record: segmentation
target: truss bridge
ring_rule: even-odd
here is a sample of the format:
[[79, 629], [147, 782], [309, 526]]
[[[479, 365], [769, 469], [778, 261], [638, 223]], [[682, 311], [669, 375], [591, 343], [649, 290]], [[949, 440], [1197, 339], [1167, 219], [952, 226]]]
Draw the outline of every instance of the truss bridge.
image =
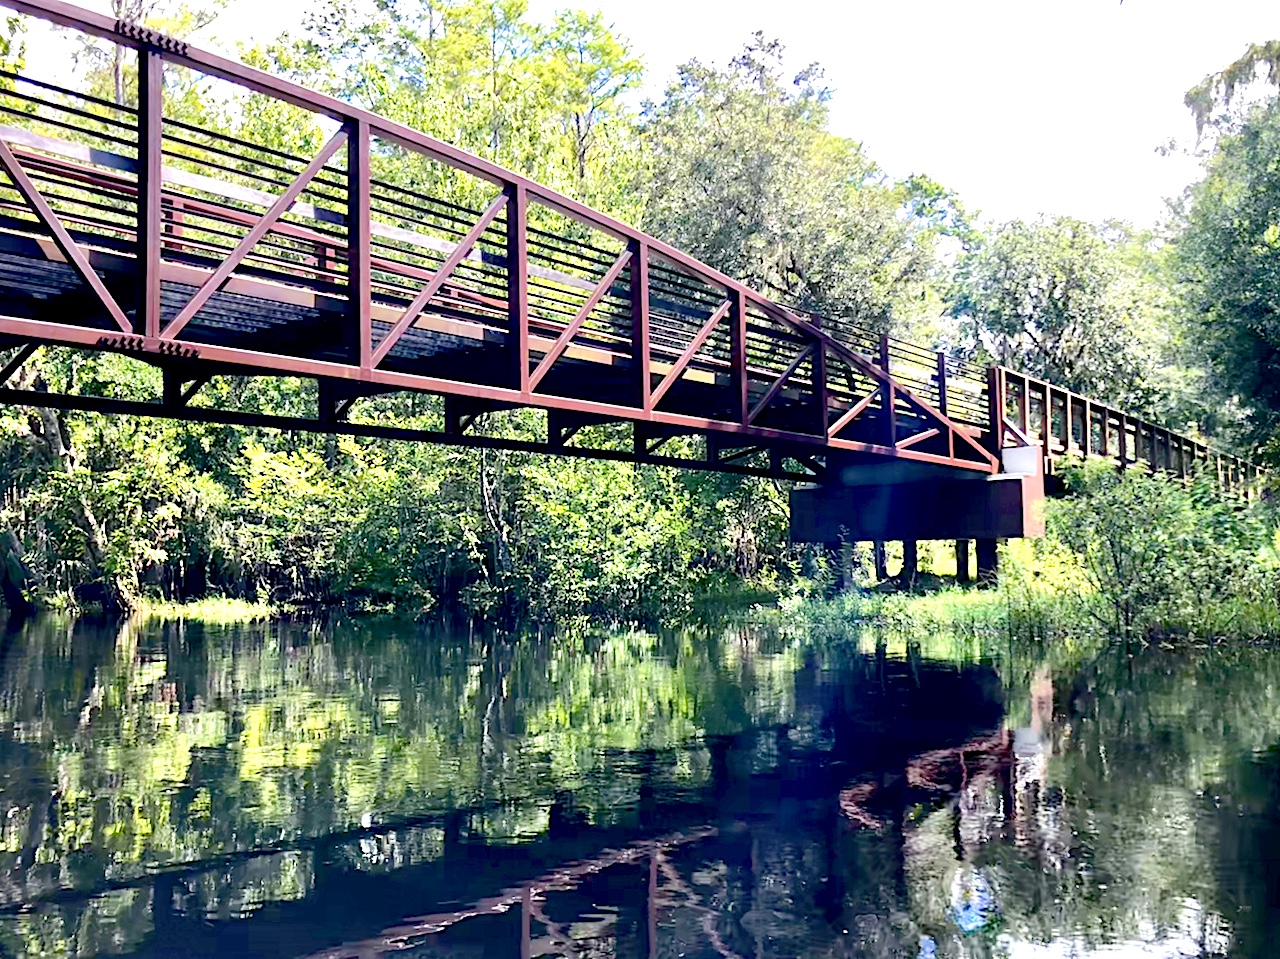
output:
[[[876, 538], [1035, 535], [1045, 470], [1073, 454], [1180, 474], [1209, 468], [1228, 489], [1251, 490], [1257, 468], [1156, 425], [1012, 370], [980, 368], [896, 339], [790, 309], [651, 236], [501, 167], [369, 112], [137, 26], [53, 0], [4, 0], [4, 5], [116, 47], [138, 74], [137, 92], [122, 104], [53, 82], [37, 66], [23, 74], [0, 71], [0, 368], [0, 403], [427, 441], [765, 475], [816, 484], [798, 496], [796, 536], [830, 540], [833, 522]], [[130, 398], [18, 388], [19, 369], [40, 348], [116, 352], [159, 370], [155, 396]], [[183, 74], [245, 110], [281, 110], [316, 143], [302, 154], [187, 120], [166, 99], [166, 77]], [[281, 416], [212, 406], [200, 390], [218, 376], [291, 377], [314, 382], [314, 416]], [[369, 398], [406, 391], [434, 398], [429, 426], [409, 428], [366, 412]], [[541, 435], [515, 437], [484, 428], [486, 413], [532, 410]], [[884, 499], [878, 510], [915, 515], [914, 524], [849, 520], [869, 503], [867, 489]]]

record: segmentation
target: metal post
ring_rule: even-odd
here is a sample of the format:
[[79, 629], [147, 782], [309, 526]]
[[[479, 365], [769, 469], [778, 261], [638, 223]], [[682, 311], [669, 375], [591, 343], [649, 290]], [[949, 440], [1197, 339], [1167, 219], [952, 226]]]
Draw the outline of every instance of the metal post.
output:
[[995, 583], [998, 575], [998, 560], [997, 541], [993, 539], [977, 539], [977, 551], [978, 580], [980, 585], [991, 585]]
[[965, 539], [955, 541], [956, 573], [957, 583], [970, 583], [970, 541]]
[[347, 237], [348, 337], [348, 357], [364, 371], [372, 368], [373, 337], [371, 311], [370, 170], [370, 130], [367, 122], [361, 120], [348, 122], [347, 157], [348, 193], [347, 198]]
[[[884, 433], [883, 442], [889, 449], [895, 449], [897, 440], [897, 430], [894, 389], [892, 383], [887, 380], [882, 383], [881, 390], [882, 413], [884, 417], [883, 429]], [[879, 365], [886, 375], [890, 375], [889, 339], [888, 334], [882, 334], [879, 343]]]
[[731, 383], [733, 395], [733, 412], [737, 421], [745, 425], [748, 420], [749, 411], [748, 394], [748, 378], [746, 360], [747, 324], [746, 326], [747, 308], [746, 296], [741, 290], [731, 291], [732, 306], [730, 310]]
[[507, 268], [508, 329], [510, 354], [509, 378], [513, 387], [525, 392], [529, 391], [529, 317], [527, 231], [527, 194], [524, 185], [517, 183], [507, 186], [506, 224], [507, 234], [506, 250]]
[[138, 52], [139, 87], [138, 140], [137, 255], [140, 266], [140, 286], [134, 324], [134, 331], [147, 337], [159, 338], [161, 326], [161, 261], [163, 224], [162, 183], [163, 60], [159, 50], [144, 48]]
[[1003, 420], [1004, 398], [1003, 394], [1004, 378], [1001, 369], [997, 367], [989, 367], [987, 376], [989, 436], [988, 436], [989, 450], [999, 457], [1003, 445], [1004, 433]]
[[873, 562], [876, 579], [882, 581], [888, 579], [885, 545], [883, 541], [878, 540], [873, 542]]
[[943, 416], [947, 416], [947, 385], [946, 354], [942, 351], [936, 351], [938, 395], [938, 410]]
[[651, 376], [650, 369], [649, 304], [649, 280], [648, 245], [642, 241], [634, 240], [630, 243], [632, 256], [630, 261], [632, 306], [632, 357], [635, 397], [635, 405], [644, 411], [650, 409]]
[[827, 367], [825, 346], [820, 342], [815, 346], [811, 361], [811, 366], [815, 408], [815, 435], [826, 437], [829, 422], [827, 383]]

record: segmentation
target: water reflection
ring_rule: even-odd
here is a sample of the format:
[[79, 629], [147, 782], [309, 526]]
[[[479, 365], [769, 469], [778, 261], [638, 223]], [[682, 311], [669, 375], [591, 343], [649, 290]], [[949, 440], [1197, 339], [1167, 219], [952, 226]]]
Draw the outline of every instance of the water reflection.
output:
[[763, 629], [510, 640], [427, 627], [372, 623], [206, 629], [182, 623], [110, 626], [41, 619], [8, 636], [0, 667], [0, 943], [5, 955], [526, 956], [1266, 956], [1278, 930], [1280, 667], [1264, 649], [1128, 652], [994, 641], [986, 650], [936, 636], [905, 645], [863, 637], [821, 645]]

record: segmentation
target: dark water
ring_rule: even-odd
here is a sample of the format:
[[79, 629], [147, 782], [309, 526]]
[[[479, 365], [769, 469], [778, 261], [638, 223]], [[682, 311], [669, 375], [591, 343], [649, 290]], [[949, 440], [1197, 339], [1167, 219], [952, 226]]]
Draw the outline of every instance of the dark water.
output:
[[411, 625], [203, 627], [178, 623], [117, 626], [45, 619], [8, 634], [0, 661], [0, 953], [10, 956], [663, 956], [1125, 957], [1280, 954], [1280, 657], [1263, 650], [1136, 651], [996, 642], [988, 649], [932, 636], [911, 644], [865, 636], [818, 644], [785, 632], [743, 627], [657, 636], [628, 632], [514, 642]]

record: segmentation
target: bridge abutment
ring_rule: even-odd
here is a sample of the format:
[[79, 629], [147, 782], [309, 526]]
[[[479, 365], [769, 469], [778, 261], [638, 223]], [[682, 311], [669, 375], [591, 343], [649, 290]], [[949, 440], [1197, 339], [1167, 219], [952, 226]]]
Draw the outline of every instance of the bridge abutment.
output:
[[791, 492], [791, 534], [793, 541], [823, 543], [837, 547], [841, 541], [872, 541], [875, 545], [876, 576], [885, 579], [883, 544], [889, 540], [902, 541], [904, 550], [903, 577], [916, 574], [917, 540], [955, 540], [958, 578], [968, 579], [970, 539], [976, 542], [978, 581], [987, 583], [995, 578], [997, 562], [996, 541], [1008, 538], [1038, 537], [1044, 535], [1044, 486], [1043, 459], [1039, 445], [1004, 450], [1004, 472], [975, 479], [945, 468], [903, 463], [879, 464], [854, 462], [832, 470], [834, 481], [822, 486], [798, 487]]

